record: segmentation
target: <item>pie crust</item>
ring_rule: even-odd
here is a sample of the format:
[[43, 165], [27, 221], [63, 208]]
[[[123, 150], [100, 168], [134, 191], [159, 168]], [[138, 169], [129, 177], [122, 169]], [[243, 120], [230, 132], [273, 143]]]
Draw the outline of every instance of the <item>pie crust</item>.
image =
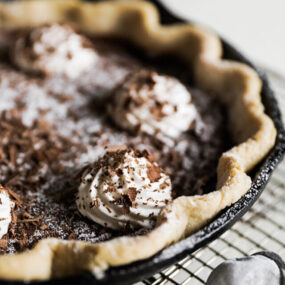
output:
[[165, 247], [193, 233], [203, 226], [220, 211], [238, 200], [247, 192], [251, 185], [251, 178], [246, 174], [265, 157], [275, 143], [276, 130], [272, 121], [264, 112], [260, 94], [262, 83], [255, 71], [245, 64], [222, 59], [222, 45], [218, 37], [212, 33], [195, 25], [183, 24], [168, 26], [162, 26], [159, 22], [159, 13], [152, 4], [140, 1], [130, 1], [108, 2], [95, 4], [76, 1], [25, 1], [0, 4], [0, 14], [1, 28], [9, 26], [14, 27], [36, 26], [48, 22], [72, 22], [82, 30], [100, 35], [116, 36], [127, 39], [146, 50], [156, 54], [174, 53], [184, 59], [194, 76], [196, 86], [204, 90], [215, 92], [228, 109], [230, 130], [237, 145], [223, 154], [219, 161], [217, 169], [217, 190], [205, 195], [187, 196], [181, 196], [164, 208], [158, 219], [156, 227], [146, 235], [133, 237], [125, 236], [115, 238], [109, 241], [92, 244], [80, 241], [65, 241], [51, 238], [42, 240], [32, 249], [19, 254], [0, 256], [0, 278], [14, 280], [41, 280], [89, 271], [101, 278], [108, 267], [122, 265], [150, 257]]

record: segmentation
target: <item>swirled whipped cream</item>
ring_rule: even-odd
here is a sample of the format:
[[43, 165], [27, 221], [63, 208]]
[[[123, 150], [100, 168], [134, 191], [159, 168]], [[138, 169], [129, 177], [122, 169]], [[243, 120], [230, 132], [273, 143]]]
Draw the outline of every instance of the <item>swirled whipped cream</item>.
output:
[[11, 211], [14, 206], [14, 204], [11, 200], [6, 190], [0, 185], [0, 238], [2, 238], [8, 231], [8, 227], [11, 221]]
[[174, 77], [164, 76], [152, 71], [146, 70], [141, 70], [130, 75], [122, 85], [115, 91], [113, 104], [109, 107], [110, 114], [116, 124], [125, 129], [133, 131], [139, 130], [148, 134], [153, 135], [159, 133], [172, 138], [177, 138], [183, 132], [191, 128], [197, 116], [197, 110], [192, 102], [192, 98], [190, 93], [184, 85]]
[[115, 148], [110, 150], [90, 168], [86, 170], [82, 177], [82, 181], [79, 187], [78, 195], [76, 201], [77, 207], [81, 214], [95, 222], [106, 227], [117, 230], [127, 228], [132, 228], [143, 227], [148, 228], [152, 227], [155, 219], [163, 207], [172, 199], [171, 194], [171, 182], [169, 176], [154, 162], [150, 162], [147, 151], [141, 152], [128, 149]]
[[98, 57], [97, 53], [91, 48], [91, 43], [84, 37], [75, 32], [69, 25], [50, 24], [52, 25], [46, 25], [32, 29], [30, 32], [16, 41], [13, 54], [15, 64], [22, 69], [28, 71], [38, 73], [38, 72], [51, 75], [53, 74], [62, 75], [73, 79], [79, 77], [84, 71], [88, 71], [95, 63]]

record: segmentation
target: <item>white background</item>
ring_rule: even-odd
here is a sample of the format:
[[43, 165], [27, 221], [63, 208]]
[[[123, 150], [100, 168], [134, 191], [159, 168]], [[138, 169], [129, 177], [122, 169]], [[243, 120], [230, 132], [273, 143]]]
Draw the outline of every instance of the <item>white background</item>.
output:
[[285, 0], [160, 0], [164, 3], [175, 13], [189, 19], [193, 20], [198, 23], [211, 28], [237, 47], [241, 51], [256, 63], [262, 64], [266, 67], [281, 73], [285, 76]]

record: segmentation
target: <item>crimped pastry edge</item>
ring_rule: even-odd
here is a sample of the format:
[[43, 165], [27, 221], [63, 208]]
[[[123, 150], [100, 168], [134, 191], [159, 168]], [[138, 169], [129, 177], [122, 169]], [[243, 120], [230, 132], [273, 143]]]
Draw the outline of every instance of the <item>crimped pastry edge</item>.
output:
[[174, 53], [186, 61], [193, 73], [197, 86], [202, 89], [215, 92], [221, 101], [227, 105], [229, 112], [229, 122], [234, 138], [239, 144], [223, 154], [219, 161], [217, 169], [217, 190], [205, 195], [185, 196], [179, 197], [162, 210], [154, 230], [143, 236], [129, 237], [125, 236], [94, 244], [80, 241], [65, 241], [58, 239], [43, 239], [33, 249], [20, 254], [0, 256], [0, 278], [14, 280], [44, 280], [79, 273], [87, 270], [99, 277], [103, 276], [106, 269], [111, 266], [119, 266], [150, 257], [165, 247], [196, 231], [204, 225], [220, 211], [238, 200], [247, 192], [251, 185], [251, 179], [246, 173], [265, 157], [274, 144], [276, 137], [276, 130], [272, 121], [264, 112], [260, 94], [261, 90], [261, 81], [255, 71], [246, 65], [236, 62], [221, 59], [222, 55], [221, 43], [218, 37], [206, 30], [190, 24], [183, 24], [168, 26], [162, 26], [159, 22], [158, 12], [152, 4], [140, 1], [125, 1], [97, 3], [81, 3], [75, 0], [55, 1], [48, 0], [36, 1], [26, 1], [0, 4], [0, 27], [13, 26], [32, 26], [50, 22], [58, 22], [71, 21], [83, 30], [101, 35], [118, 36], [128, 39], [144, 49], [159, 54]]

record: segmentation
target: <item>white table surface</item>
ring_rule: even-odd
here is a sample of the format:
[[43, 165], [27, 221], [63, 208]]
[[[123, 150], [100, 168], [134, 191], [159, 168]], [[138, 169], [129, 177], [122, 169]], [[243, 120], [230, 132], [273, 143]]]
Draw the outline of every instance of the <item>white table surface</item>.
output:
[[233, 44], [253, 61], [285, 75], [285, 0], [160, 0], [164, 3], [176, 13], [184, 17], [211, 28]]

